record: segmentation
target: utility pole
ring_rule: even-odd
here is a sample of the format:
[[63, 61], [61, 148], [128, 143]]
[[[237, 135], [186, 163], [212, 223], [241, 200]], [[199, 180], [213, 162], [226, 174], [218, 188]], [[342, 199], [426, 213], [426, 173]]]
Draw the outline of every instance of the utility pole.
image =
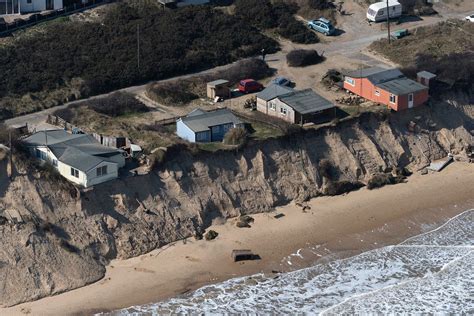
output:
[[137, 25], [137, 62], [138, 72], [140, 72], [140, 32], [139, 25]]
[[387, 23], [388, 37], [388, 41], [390, 45], [391, 43], [391, 38], [390, 29], [389, 12], [390, 12], [389, 9], [389, 0], [386, 0], [387, 19]]

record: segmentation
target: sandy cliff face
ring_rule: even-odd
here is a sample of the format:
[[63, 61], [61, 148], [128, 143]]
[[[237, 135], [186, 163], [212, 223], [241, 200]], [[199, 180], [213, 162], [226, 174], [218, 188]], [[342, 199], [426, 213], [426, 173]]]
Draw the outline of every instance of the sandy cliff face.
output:
[[[0, 216], [7, 211], [20, 214], [24, 223], [14, 225], [6, 224], [0, 225], [0, 305], [7, 306], [72, 289], [100, 279], [104, 274], [104, 263], [113, 258], [125, 258], [139, 255], [170, 242], [186, 237], [207, 226], [218, 217], [228, 218], [245, 213], [264, 212], [295, 199], [302, 200], [325, 193], [328, 182], [322, 175], [319, 166], [322, 159], [331, 160], [333, 181], [366, 182], [373, 174], [392, 167], [407, 166], [413, 169], [435, 159], [444, 157], [449, 152], [460, 152], [473, 143], [474, 117], [473, 105], [456, 104], [439, 104], [432, 110], [425, 108], [384, 118], [379, 115], [367, 114], [358, 119], [332, 127], [250, 145], [238, 152], [221, 152], [194, 156], [187, 152], [170, 152], [169, 160], [162, 169], [146, 176], [128, 178], [97, 186], [92, 190], [79, 194], [74, 190], [60, 190], [58, 185], [19, 170], [12, 183], [6, 178], [5, 162], [0, 162]], [[407, 126], [410, 121], [417, 122], [416, 133], [409, 132]]]

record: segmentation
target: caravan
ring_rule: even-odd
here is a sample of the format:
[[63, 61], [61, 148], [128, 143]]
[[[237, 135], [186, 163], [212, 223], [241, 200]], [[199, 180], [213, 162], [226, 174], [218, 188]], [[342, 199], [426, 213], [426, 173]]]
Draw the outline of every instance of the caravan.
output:
[[[369, 21], [378, 22], [387, 19], [387, 1], [382, 1], [373, 4], [369, 6], [367, 13], [367, 18]], [[400, 17], [402, 14], [402, 5], [398, 1], [394, 0], [389, 0], [388, 3], [389, 18], [391, 19]]]

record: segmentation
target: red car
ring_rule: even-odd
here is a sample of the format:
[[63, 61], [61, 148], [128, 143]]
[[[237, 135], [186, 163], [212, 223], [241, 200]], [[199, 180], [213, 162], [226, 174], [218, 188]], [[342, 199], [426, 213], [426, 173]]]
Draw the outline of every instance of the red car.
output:
[[240, 80], [238, 88], [240, 92], [246, 93], [250, 93], [257, 92], [263, 90], [263, 85], [256, 81], [252, 79], [250, 79]]

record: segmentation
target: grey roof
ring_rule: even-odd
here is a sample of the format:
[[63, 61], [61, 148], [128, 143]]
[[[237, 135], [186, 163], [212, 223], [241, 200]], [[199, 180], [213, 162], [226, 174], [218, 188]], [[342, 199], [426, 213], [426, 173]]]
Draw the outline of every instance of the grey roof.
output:
[[121, 154], [118, 150], [113, 148], [102, 146], [93, 136], [85, 134], [70, 134], [63, 130], [50, 130], [38, 132], [26, 138], [24, 141], [28, 146], [47, 146], [56, 157], [60, 161], [81, 171], [85, 172], [96, 166], [104, 161], [111, 162], [110, 157]]
[[283, 95], [279, 97], [280, 100], [288, 105], [301, 114], [307, 114], [324, 110], [335, 107], [330, 101], [317, 94], [311, 89], [306, 89], [304, 90], [291, 92], [287, 94]]
[[[195, 115], [187, 116], [181, 119], [183, 123], [189, 127], [192, 131], [196, 132], [200, 132], [207, 131], [213, 126], [221, 125], [231, 123], [237, 125], [242, 123], [230, 110], [226, 109], [220, 109], [215, 111], [209, 112], [204, 112], [204, 114]], [[192, 114], [195, 110], [189, 114]]]
[[366, 78], [374, 84], [379, 84], [391, 80], [404, 77], [403, 73], [396, 69], [386, 69], [379, 67], [372, 67], [363, 69], [356, 70], [346, 73], [346, 76], [354, 78]]
[[427, 89], [429, 88], [413, 80], [406, 78], [401, 78], [375, 85], [395, 95], [403, 95], [423, 90]]
[[436, 75], [427, 71], [422, 71], [417, 73], [417, 76], [420, 77], [428, 79], [432, 79], [432, 78], [436, 77]]
[[207, 83], [208, 86], [215, 87], [219, 85], [227, 84], [230, 82], [228, 81], [229, 80], [220, 79], [210, 82]]
[[283, 86], [276, 84], [272, 84], [257, 94], [256, 97], [263, 100], [268, 101], [269, 101], [281, 95], [287, 94], [287, 93], [295, 91], [295, 90], [289, 87]]

